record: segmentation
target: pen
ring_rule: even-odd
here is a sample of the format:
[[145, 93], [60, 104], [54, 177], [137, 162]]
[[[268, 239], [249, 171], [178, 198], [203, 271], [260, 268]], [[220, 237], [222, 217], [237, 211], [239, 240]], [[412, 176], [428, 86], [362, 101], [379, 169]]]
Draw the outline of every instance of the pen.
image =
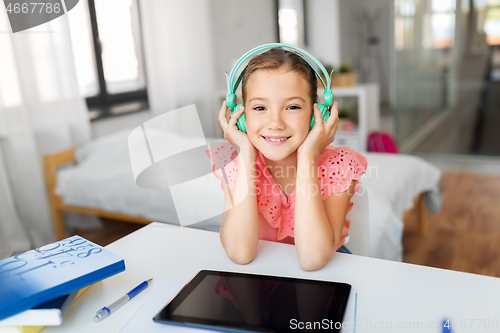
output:
[[143, 282], [128, 293], [115, 302], [110, 305], [99, 310], [94, 318], [94, 321], [98, 322], [107, 317], [113, 312], [121, 306], [130, 300], [142, 291], [147, 288], [150, 281], [152, 281], [152, 278]]

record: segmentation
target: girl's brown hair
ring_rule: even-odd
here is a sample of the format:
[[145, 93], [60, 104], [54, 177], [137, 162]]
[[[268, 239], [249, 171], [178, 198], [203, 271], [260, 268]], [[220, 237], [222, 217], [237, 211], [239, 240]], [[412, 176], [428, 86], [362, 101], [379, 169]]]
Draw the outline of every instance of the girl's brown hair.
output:
[[242, 94], [243, 102], [244, 104], [246, 99], [245, 97], [246, 85], [251, 74], [256, 71], [265, 69], [267, 70], [278, 69], [282, 67], [288, 70], [296, 71], [304, 77], [310, 86], [310, 95], [312, 103], [316, 103], [318, 98], [317, 91], [317, 80], [315, 72], [307, 62], [300, 56], [292, 52], [279, 48], [273, 48], [253, 58], [252, 58], [243, 72], [242, 81]]

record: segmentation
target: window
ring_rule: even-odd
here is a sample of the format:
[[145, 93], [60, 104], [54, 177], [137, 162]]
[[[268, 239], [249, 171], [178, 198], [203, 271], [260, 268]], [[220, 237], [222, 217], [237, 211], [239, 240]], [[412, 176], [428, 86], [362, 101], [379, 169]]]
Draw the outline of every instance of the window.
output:
[[303, 48], [305, 43], [304, 22], [304, 5], [303, 0], [277, 0], [278, 8], [278, 20], [279, 42]]
[[478, 22], [478, 34], [486, 34], [486, 40], [489, 45], [500, 45], [500, 0], [475, 0], [474, 3], [477, 12]]
[[69, 19], [73, 50], [78, 82], [81, 95], [86, 98], [92, 119], [105, 117], [142, 110], [148, 107], [145, 67], [142, 46], [139, 9], [137, 0], [88, 0], [82, 2], [71, 11]]
[[449, 48], [454, 45], [455, 29], [455, 0], [432, 0], [431, 8], [432, 12], [431, 21], [431, 44], [434, 49]]
[[414, 1], [410, 0], [400, 0], [395, 3], [396, 12], [395, 25], [395, 44], [396, 50], [401, 51], [405, 49], [412, 49], [414, 40], [414, 19], [416, 8]]
[[[411, 0], [396, 0], [395, 5], [396, 12], [395, 23], [395, 46], [397, 51], [407, 50], [421, 47], [425, 49], [448, 49], [453, 46], [455, 35], [455, 0], [427, 0], [423, 1]], [[420, 31], [416, 31], [417, 27], [420, 27]]]

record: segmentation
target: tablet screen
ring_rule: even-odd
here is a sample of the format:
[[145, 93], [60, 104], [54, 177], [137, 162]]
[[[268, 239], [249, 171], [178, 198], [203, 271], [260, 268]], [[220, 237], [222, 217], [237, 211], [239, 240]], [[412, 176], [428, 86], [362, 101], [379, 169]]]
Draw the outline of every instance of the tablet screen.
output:
[[338, 332], [343, 319], [351, 287], [349, 284], [341, 283], [280, 277], [238, 273], [210, 271], [200, 271], [172, 300], [172, 301], [155, 316], [154, 321], [168, 324], [197, 327], [218, 330], [274, 332], [321, 331]]

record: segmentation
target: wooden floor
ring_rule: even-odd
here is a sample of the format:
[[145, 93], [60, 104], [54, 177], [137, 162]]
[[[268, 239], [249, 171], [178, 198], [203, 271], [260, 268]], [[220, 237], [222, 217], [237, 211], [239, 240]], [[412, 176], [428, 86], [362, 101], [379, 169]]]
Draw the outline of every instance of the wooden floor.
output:
[[406, 222], [403, 239], [404, 251], [404, 262], [485, 275], [500, 277], [500, 177], [461, 172], [445, 172], [441, 180], [441, 187], [443, 198], [443, 206], [441, 212], [437, 215], [427, 212], [428, 222], [428, 229], [425, 235], [419, 235], [416, 231], [416, 220], [413, 213]]
[[[443, 206], [441, 212], [436, 215], [428, 212], [428, 229], [425, 235], [419, 235], [416, 231], [416, 216], [412, 213], [406, 222], [403, 238], [404, 252], [404, 262], [485, 275], [500, 277], [500, 177], [462, 172], [445, 172], [442, 177], [441, 184], [443, 199]], [[104, 246], [142, 227], [138, 224], [106, 220], [104, 229], [96, 231], [79, 232], [80, 235], [99, 244]]]
[[145, 226], [144, 225], [133, 223], [127, 222], [117, 221], [106, 219], [102, 219], [104, 225], [105, 226], [101, 229], [86, 231], [78, 231], [72, 234], [77, 234], [93, 242], [102, 246], [105, 246]]

